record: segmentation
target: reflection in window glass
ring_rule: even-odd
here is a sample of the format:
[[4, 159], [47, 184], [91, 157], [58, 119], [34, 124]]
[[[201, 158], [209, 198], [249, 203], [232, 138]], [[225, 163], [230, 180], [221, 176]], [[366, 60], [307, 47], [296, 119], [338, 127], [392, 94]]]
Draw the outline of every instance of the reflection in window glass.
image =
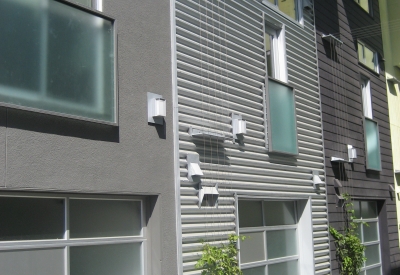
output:
[[0, 197], [0, 241], [38, 240], [49, 239], [63, 239], [65, 231], [65, 206], [64, 199], [58, 198], [46, 198], [12, 197]]
[[355, 0], [365, 11], [369, 13], [370, 12], [369, 5], [369, 0]]
[[292, 201], [263, 201], [264, 213], [265, 226], [283, 225], [287, 225], [296, 224], [295, 215], [295, 203]]
[[379, 244], [374, 245], [366, 246], [365, 255], [365, 256], [367, 259], [365, 264], [367, 266], [375, 264], [380, 263], [380, 257]]
[[373, 268], [366, 271], [366, 275], [381, 275], [381, 267], [375, 267], [377, 268]]
[[265, 266], [260, 266], [262, 267], [257, 267], [248, 269], [244, 269], [242, 270], [243, 274], [244, 275], [265, 275]]
[[361, 217], [364, 219], [372, 218], [376, 218], [378, 214], [377, 213], [377, 205], [375, 201], [361, 201]]
[[272, 41], [273, 37], [270, 34], [266, 33], [265, 36], [265, 46], [266, 54], [267, 72], [269, 77], [274, 77], [273, 71], [273, 67], [272, 50]]
[[126, 236], [133, 236], [141, 234], [141, 201], [119, 200], [98, 200], [70, 199], [70, 238], [86, 238], [103, 237]]
[[261, 201], [241, 200], [239, 203], [239, 216], [240, 226], [241, 228], [262, 226], [263, 225], [262, 208], [262, 203]]
[[373, 51], [367, 47], [362, 43], [358, 42], [358, 57], [359, 61], [365, 65], [372, 70], [378, 72], [378, 67], [376, 57], [377, 56], [376, 52]]

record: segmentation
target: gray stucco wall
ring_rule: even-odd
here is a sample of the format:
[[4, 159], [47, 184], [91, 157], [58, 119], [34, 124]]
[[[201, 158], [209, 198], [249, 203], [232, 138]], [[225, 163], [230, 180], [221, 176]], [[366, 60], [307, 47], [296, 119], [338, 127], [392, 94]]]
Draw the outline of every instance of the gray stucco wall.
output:
[[[15, 190], [98, 193], [120, 193], [138, 195], [158, 195], [156, 216], [160, 219], [158, 224], [161, 229], [161, 266], [162, 274], [177, 274], [174, 170], [173, 161], [171, 71], [170, 14], [170, 1], [150, 1], [130, 0], [112, 1], [104, 0], [104, 13], [117, 20], [118, 45], [119, 127], [115, 127], [7, 108], [0, 108], [0, 158], [3, 162], [0, 166], [0, 191]], [[147, 92], [162, 94], [167, 101], [166, 130], [147, 124]]]

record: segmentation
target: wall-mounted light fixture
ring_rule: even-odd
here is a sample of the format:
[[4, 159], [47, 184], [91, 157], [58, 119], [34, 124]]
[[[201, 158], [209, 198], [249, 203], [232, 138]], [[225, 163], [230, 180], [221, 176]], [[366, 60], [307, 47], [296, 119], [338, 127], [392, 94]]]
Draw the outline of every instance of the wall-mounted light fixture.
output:
[[166, 100], [160, 95], [152, 93], [147, 93], [148, 105], [148, 122], [151, 123], [163, 125], [164, 123], [164, 119], [166, 116]]
[[243, 139], [243, 137], [247, 132], [246, 120], [242, 119], [242, 117], [240, 114], [236, 114], [232, 113], [231, 116], [232, 133], [233, 137], [234, 140], [239, 139]]
[[349, 162], [353, 162], [353, 160], [357, 158], [357, 153], [356, 148], [355, 148], [351, 145], [347, 145], [348, 151]]
[[325, 185], [325, 183], [321, 180], [319, 176], [319, 172], [314, 170], [312, 172], [313, 178], [312, 176], [313, 181], [313, 185], [314, 189], [316, 189], [318, 185]]
[[203, 201], [207, 202], [206, 206], [217, 206], [218, 199], [219, 197], [219, 193], [216, 187], [210, 186], [202, 186], [200, 183], [199, 186], [199, 194], [198, 192], [199, 200], [199, 207], [201, 207]]
[[199, 155], [195, 153], [188, 153], [187, 155], [187, 159], [188, 179], [190, 182], [194, 182], [196, 183], [201, 181], [201, 176], [203, 176], [203, 173], [199, 165], [200, 163], [199, 159]]

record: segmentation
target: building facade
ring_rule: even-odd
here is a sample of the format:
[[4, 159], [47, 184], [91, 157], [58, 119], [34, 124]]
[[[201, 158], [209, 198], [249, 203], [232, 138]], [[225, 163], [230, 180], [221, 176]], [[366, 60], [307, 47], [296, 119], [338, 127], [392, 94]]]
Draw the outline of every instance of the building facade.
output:
[[400, 138], [400, 115], [399, 110], [400, 102], [399, 97], [400, 61], [400, 57], [398, 49], [400, 45], [400, 41], [398, 36], [398, 32], [396, 28], [396, 18], [395, 14], [400, 11], [400, 4], [396, 1], [379, 1], [380, 6], [381, 24], [385, 61], [385, 68], [387, 96], [388, 98], [390, 124], [392, 148], [393, 156], [393, 167], [395, 179], [395, 189], [396, 194], [395, 196], [397, 208], [397, 221], [399, 221], [400, 207], [398, 193], [400, 192], [399, 188], [400, 180], [400, 149], [398, 141]]
[[240, 264], [244, 274], [302, 274], [330, 274], [329, 244], [321, 114], [313, 8], [309, 1], [255, 1], [179, 0], [173, 2], [173, 21], [175, 25], [172, 33], [176, 82], [174, 84], [175, 152], [176, 185], [180, 187], [177, 206], [180, 226], [178, 241], [181, 248], [179, 263], [183, 274], [200, 274], [195, 265], [200, 256], [203, 242], [217, 245], [226, 241], [229, 234], [240, 234], [250, 237], [240, 243]]
[[[86, 1], [89, 8], [70, 2], [49, 0], [5, 0], [0, 3], [2, 45], [0, 49], [0, 94], [2, 105], [0, 109], [0, 155], [2, 160], [0, 182], [0, 274], [35, 274], [39, 275], [72, 274], [177, 274], [177, 256], [172, 117], [170, 27], [169, 1]], [[147, 92], [160, 94], [167, 100], [165, 124], [159, 126], [148, 122]]]
[[[385, 66], [383, 59], [383, 46], [380, 25], [380, 9], [378, 1], [331, 0], [333, 1], [315, 1], [315, 7], [317, 36], [325, 150], [326, 178], [328, 189], [329, 219], [330, 225], [338, 229], [343, 228], [345, 217], [341, 206], [344, 193], [350, 194], [354, 206], [356, 221], [368, 222], [369, 226], [360, 223], [358, 231], [361, 241], [366, 247], [365, 255], [367, 259], [360, 274], [398, 274], [399, 256], [396, 212], [393, 188], [393, 169], [388, 106], [388, 101], [386, 93]], [[338, 265], [335, 253], [335, 245], [331, 241], [332, 274], [339, 274]]]

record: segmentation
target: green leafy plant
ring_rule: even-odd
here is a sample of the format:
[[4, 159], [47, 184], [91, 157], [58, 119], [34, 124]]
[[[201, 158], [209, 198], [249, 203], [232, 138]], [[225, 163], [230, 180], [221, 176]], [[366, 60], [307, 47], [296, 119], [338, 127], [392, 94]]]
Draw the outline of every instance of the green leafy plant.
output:
[[203, 242], [203, 250], [202, 257], [197, 261], [196, 268], [203, 269], [201, 275], [241, 275], [243, 274], [239, 267], [237, 258], [238, 250], [236, 244], [239, 239], [243, 240], [247, 237], [243, 236], [238, 236], [233, 234], [228, 237], [229, 242], [227, 245], [223, 244], [220, 246], [212, 246], [209, 244]]
[[341, 275], [358, 275], [362, 266], [366, 259], [364, 255], [365, 247], [362, 243], [356, 231], [359, 224], [353, 221], [355, 220], [353, 205], [351, 201], [351, 197], [347, 194], [343, 194], [344, 201], [345, 225], [342, 231], [343, 233], [332, 227], [329, 227], [329, 231], [335, 241], [336, 251], [336, 257], [338, 261]]

